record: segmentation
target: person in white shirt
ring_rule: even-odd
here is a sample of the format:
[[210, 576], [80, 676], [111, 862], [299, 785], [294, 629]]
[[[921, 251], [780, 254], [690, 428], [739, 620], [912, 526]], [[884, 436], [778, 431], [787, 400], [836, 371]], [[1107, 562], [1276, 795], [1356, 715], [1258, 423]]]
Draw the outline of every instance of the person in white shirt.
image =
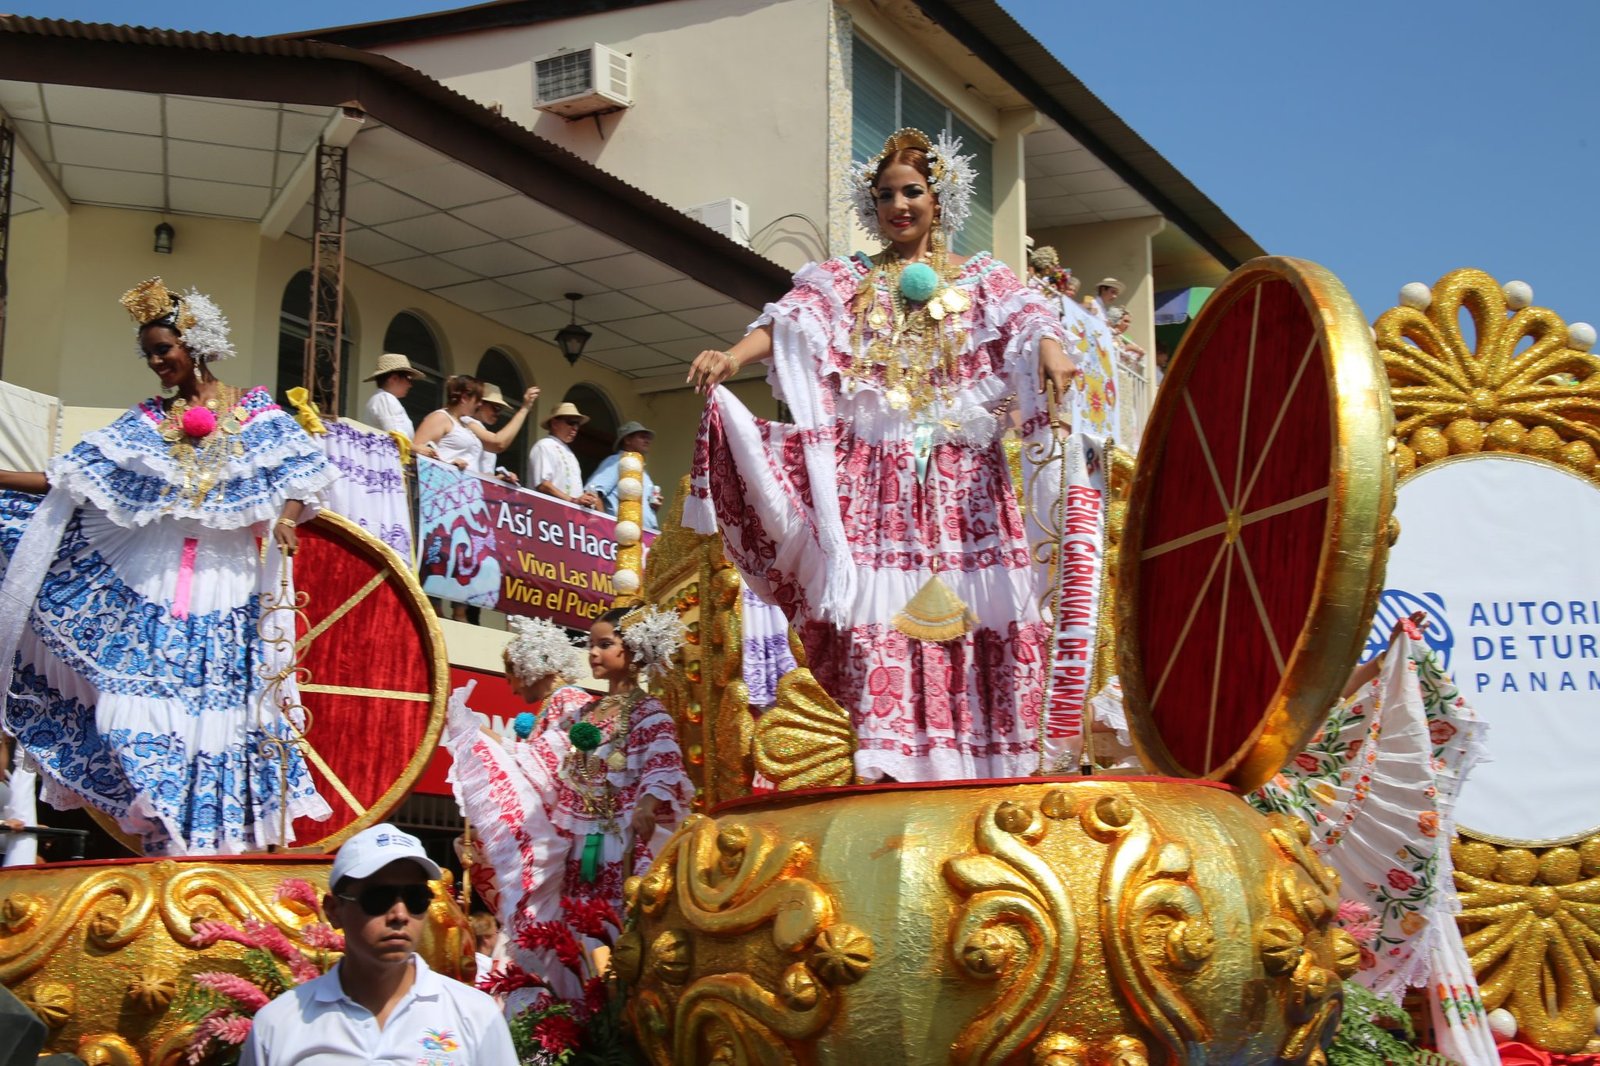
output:
[[1092, 309], [1102, 320], [1107, 319], [1109, 308], [1114, 305], [1125, 288], [1124, 284], [1119, 280], [1113, 277], [1105, 277], [1097, 285]]
[[[475, 421], [492, 433], [494, 427], [506, 413], [512, 410], [499, 387], [493, 383], [483, 382], [483, 394], [473, 417], [463, 417], [462, 422]], [[517, 476], [498, 462], [498, 455], [486, 449], [480, 454], [477, 472], [487, 477], [493, 477], [514, 485], [519, 483]]]
[[363, 1064], [450, 1066], [516, 1066], [518, 1061], [507, 1024], [493, 998], [471, 986], [434, 973], [415, 952], [434, 892], [428, 882], [442, 875], [417, 838], [385, 823], [366, 829], [346, 842], [335, 858], [322, 906], [332, 925], [344, 931], [345, 955], [328, 973], [289, 990], [259, 1010], [241, 1052], [240, 1066], [337, 1066]]
[[403, 434], [408, 440], [414, 435], [415, 429], [401, 402], [410, 391], [415, 380], [425, 375], [413, 368], [404, 354], [386, 353], [379, 357], [377, 369], [363, 381], [375, 381], [377, 388], [365, 403], [365, 421], [377, 429]]
[[572, 402], [562, 402], [543, 423], [549, 435], [540, 439], [529, 451], [528, 482], [538, 492], [589, 508], [600, 508], [599, 497], [584, 489], [581, 468], [570, 446], [581, 426], [590, 421]]
[[468, 375], [453, 375], [445, 383], [446, 406], [427, 415], [417, 429], [413, 442], [414, 451], [455, 465], [463, 470], [478, 472], [480, 455], [485, 451], [498, 455], [514, 440], [541, 390], [536, 386], [525, 389], [521, 406], [502, 429], [490, 432], [472, 416], [479, 408], [484, 390], [482, 381]]

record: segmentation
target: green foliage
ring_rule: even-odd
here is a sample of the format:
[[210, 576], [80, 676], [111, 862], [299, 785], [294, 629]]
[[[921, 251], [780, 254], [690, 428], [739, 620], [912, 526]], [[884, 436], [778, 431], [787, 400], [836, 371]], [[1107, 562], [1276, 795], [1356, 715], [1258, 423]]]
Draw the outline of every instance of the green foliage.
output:
[[1410, 1017], [1402, 1007], [1378, 996], [1354, 980], [1344, 982], [1344, 1008], [1341, 1023], [1327, 1052], [1328, 1066], [1456, 1066], [1453, 1062], [1435, 1052], [1418, 1047]]

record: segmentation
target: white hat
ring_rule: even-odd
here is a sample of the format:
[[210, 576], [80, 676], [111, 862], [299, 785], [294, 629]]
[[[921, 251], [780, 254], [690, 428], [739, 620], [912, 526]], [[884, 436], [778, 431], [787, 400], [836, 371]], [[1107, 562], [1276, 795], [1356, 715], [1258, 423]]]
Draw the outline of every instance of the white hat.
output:
[[1097, 283], [1096, 289], [1103, 288], [1109, 288], [1113, 289], [1115, 294], [1119, 295], [1124, 291], [1125, 287], [1121, 281], [1113, 277], [1105, 277]]
[[329, 874], [329, 886], [332, 891], [346, 878], [359, 880], [373, 875], [394, 861], [409, 860], [421, 865], [429, 880], [439, 880], [442, 870], [427, 854], [420, 839], [389, 824], [382, 823], [370, 827], [353, 836], [340, 847]]
[[490, 382], [484, 382], [481, 402], [493, 404], [509, 411], [513, 407], [505, 399], [502, 392], [498, 386]]
[[559, 418], [579, 418], [580, 425], [585, 424], [590, 420], [589, 416], [583, 415], [574, 404], [569, 401], [564, 401], [543, 421], [542, 426], [548, 430], [552, 421]]
[[373, 381], [387, 374], [399, 371], [404, 372], [413, 379], [422, 379], [425, 375], [411, 365], [408, 358], [404, 354], [390, 353], [380, 355], [375, 372], [361, 379], [365, 381]]

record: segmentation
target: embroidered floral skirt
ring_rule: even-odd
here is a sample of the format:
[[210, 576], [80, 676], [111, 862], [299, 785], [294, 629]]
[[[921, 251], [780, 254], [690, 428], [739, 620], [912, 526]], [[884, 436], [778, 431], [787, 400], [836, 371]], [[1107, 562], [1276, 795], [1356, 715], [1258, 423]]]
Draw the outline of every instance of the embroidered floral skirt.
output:
[[[709, 495], [729, 556], [758, 595], [782, 608], [802, 639], [810, 668], [833, 698], [850, 711], [858, 740], [856, 771], [863, 780], [929, 781], [1023, 776], [1035, 770], [1047, 630], [1038, 608], [1038, 582], [1001, 445], [934, 444], [919, 467], [910, 432], [873, 441], [854, 435], [846, 425], [836, 426], [837, 484], [841, 516], [855, 574], [850, 623], [842, 627], [822, 619], [818, 607], [831, 565], [821, 548], [803, 453], [803, 430], [756, 418], [727, 390], [719, 390], [706, 407], [696, 465], [709, 471]], [[934, 574], [970, 609], [978, 624], [961, 638], [937, 642], [914, 639], [893, 626], [895, 618]]]
[[263, 698], [276, 656], [260, 637], [261, 596], [267, 581], [253, 529], [219, 531], [163, 519], [133, 530], [115, 524], [92, 506], [74, 512], [51, 560], [18, 560], [15, 552], [39, 498], [0, 492], [0, 579], [10, 565], [47, 565], [36, 604], [19, 642], [4, 722], [40, 769], [45, 801], [60, 809], [89, 806], [107, 813], [151, 855], [230, 854], [260, 850], [282, 840], [282, 774], [287, 770], [288, 818], [329, 816], [281, 717]]

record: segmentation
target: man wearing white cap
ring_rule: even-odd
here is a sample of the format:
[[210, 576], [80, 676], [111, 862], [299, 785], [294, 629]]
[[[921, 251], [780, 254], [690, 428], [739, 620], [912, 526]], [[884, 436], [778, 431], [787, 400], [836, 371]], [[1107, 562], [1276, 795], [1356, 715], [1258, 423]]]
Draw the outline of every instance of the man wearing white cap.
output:
[[599, 497], [584, 490], [581, 468], [570, 446], [581, 426], [590, 420], [569, 401], [560, 404], [543, 423], [548, 435], [536, 442], [530, 450], [528, 468], [528, 483], [537, 491], [584, 507], [595, 508], [599, 507]]
[[[584, 486], [585, 490], [599, 497], [601, 508], [613, 515], [617, 514], [618, 504], [617, 486], [620, 473], [620, 462], [623, 452], [637, 452], [647, 457], [655, 433], [638, 421], [627, 421], [618, 431], [614, 452], [600, 463]], [[659, 532], [657, 511], [661, 502], [661, 495], [646, 469], [644, 474], [643, 527], [648, 531]]]
[[268, 1066], [426, 1063], [430, 1066], [516, 1066], [517, 1058], [505, 1020], [493, 998], [469, 985], [436, 975], [415, 952], [434, 892], [428, 882], [442, 873], [417, 838], [385, 823], [358, 833], [341, 847], [329, 875], [330, 892], [323, 899], [324, 913], [345, 935], [345, 955], [328, 973], [287, 991], [258, 1011], [241, 1053], [240, 1066]]
[[408, 442], [415, 435], [415, 427], [400, 401], [408, 394], [414, 381], [424, 376], [421, 372], [412, 367], [405, 354], [387, 353], [380, 356], [376, 370], [362, 380], [376, 382], [377, 388], [365, 403], [365, 419], [369, 425], [386, 431], [404, 434]]

